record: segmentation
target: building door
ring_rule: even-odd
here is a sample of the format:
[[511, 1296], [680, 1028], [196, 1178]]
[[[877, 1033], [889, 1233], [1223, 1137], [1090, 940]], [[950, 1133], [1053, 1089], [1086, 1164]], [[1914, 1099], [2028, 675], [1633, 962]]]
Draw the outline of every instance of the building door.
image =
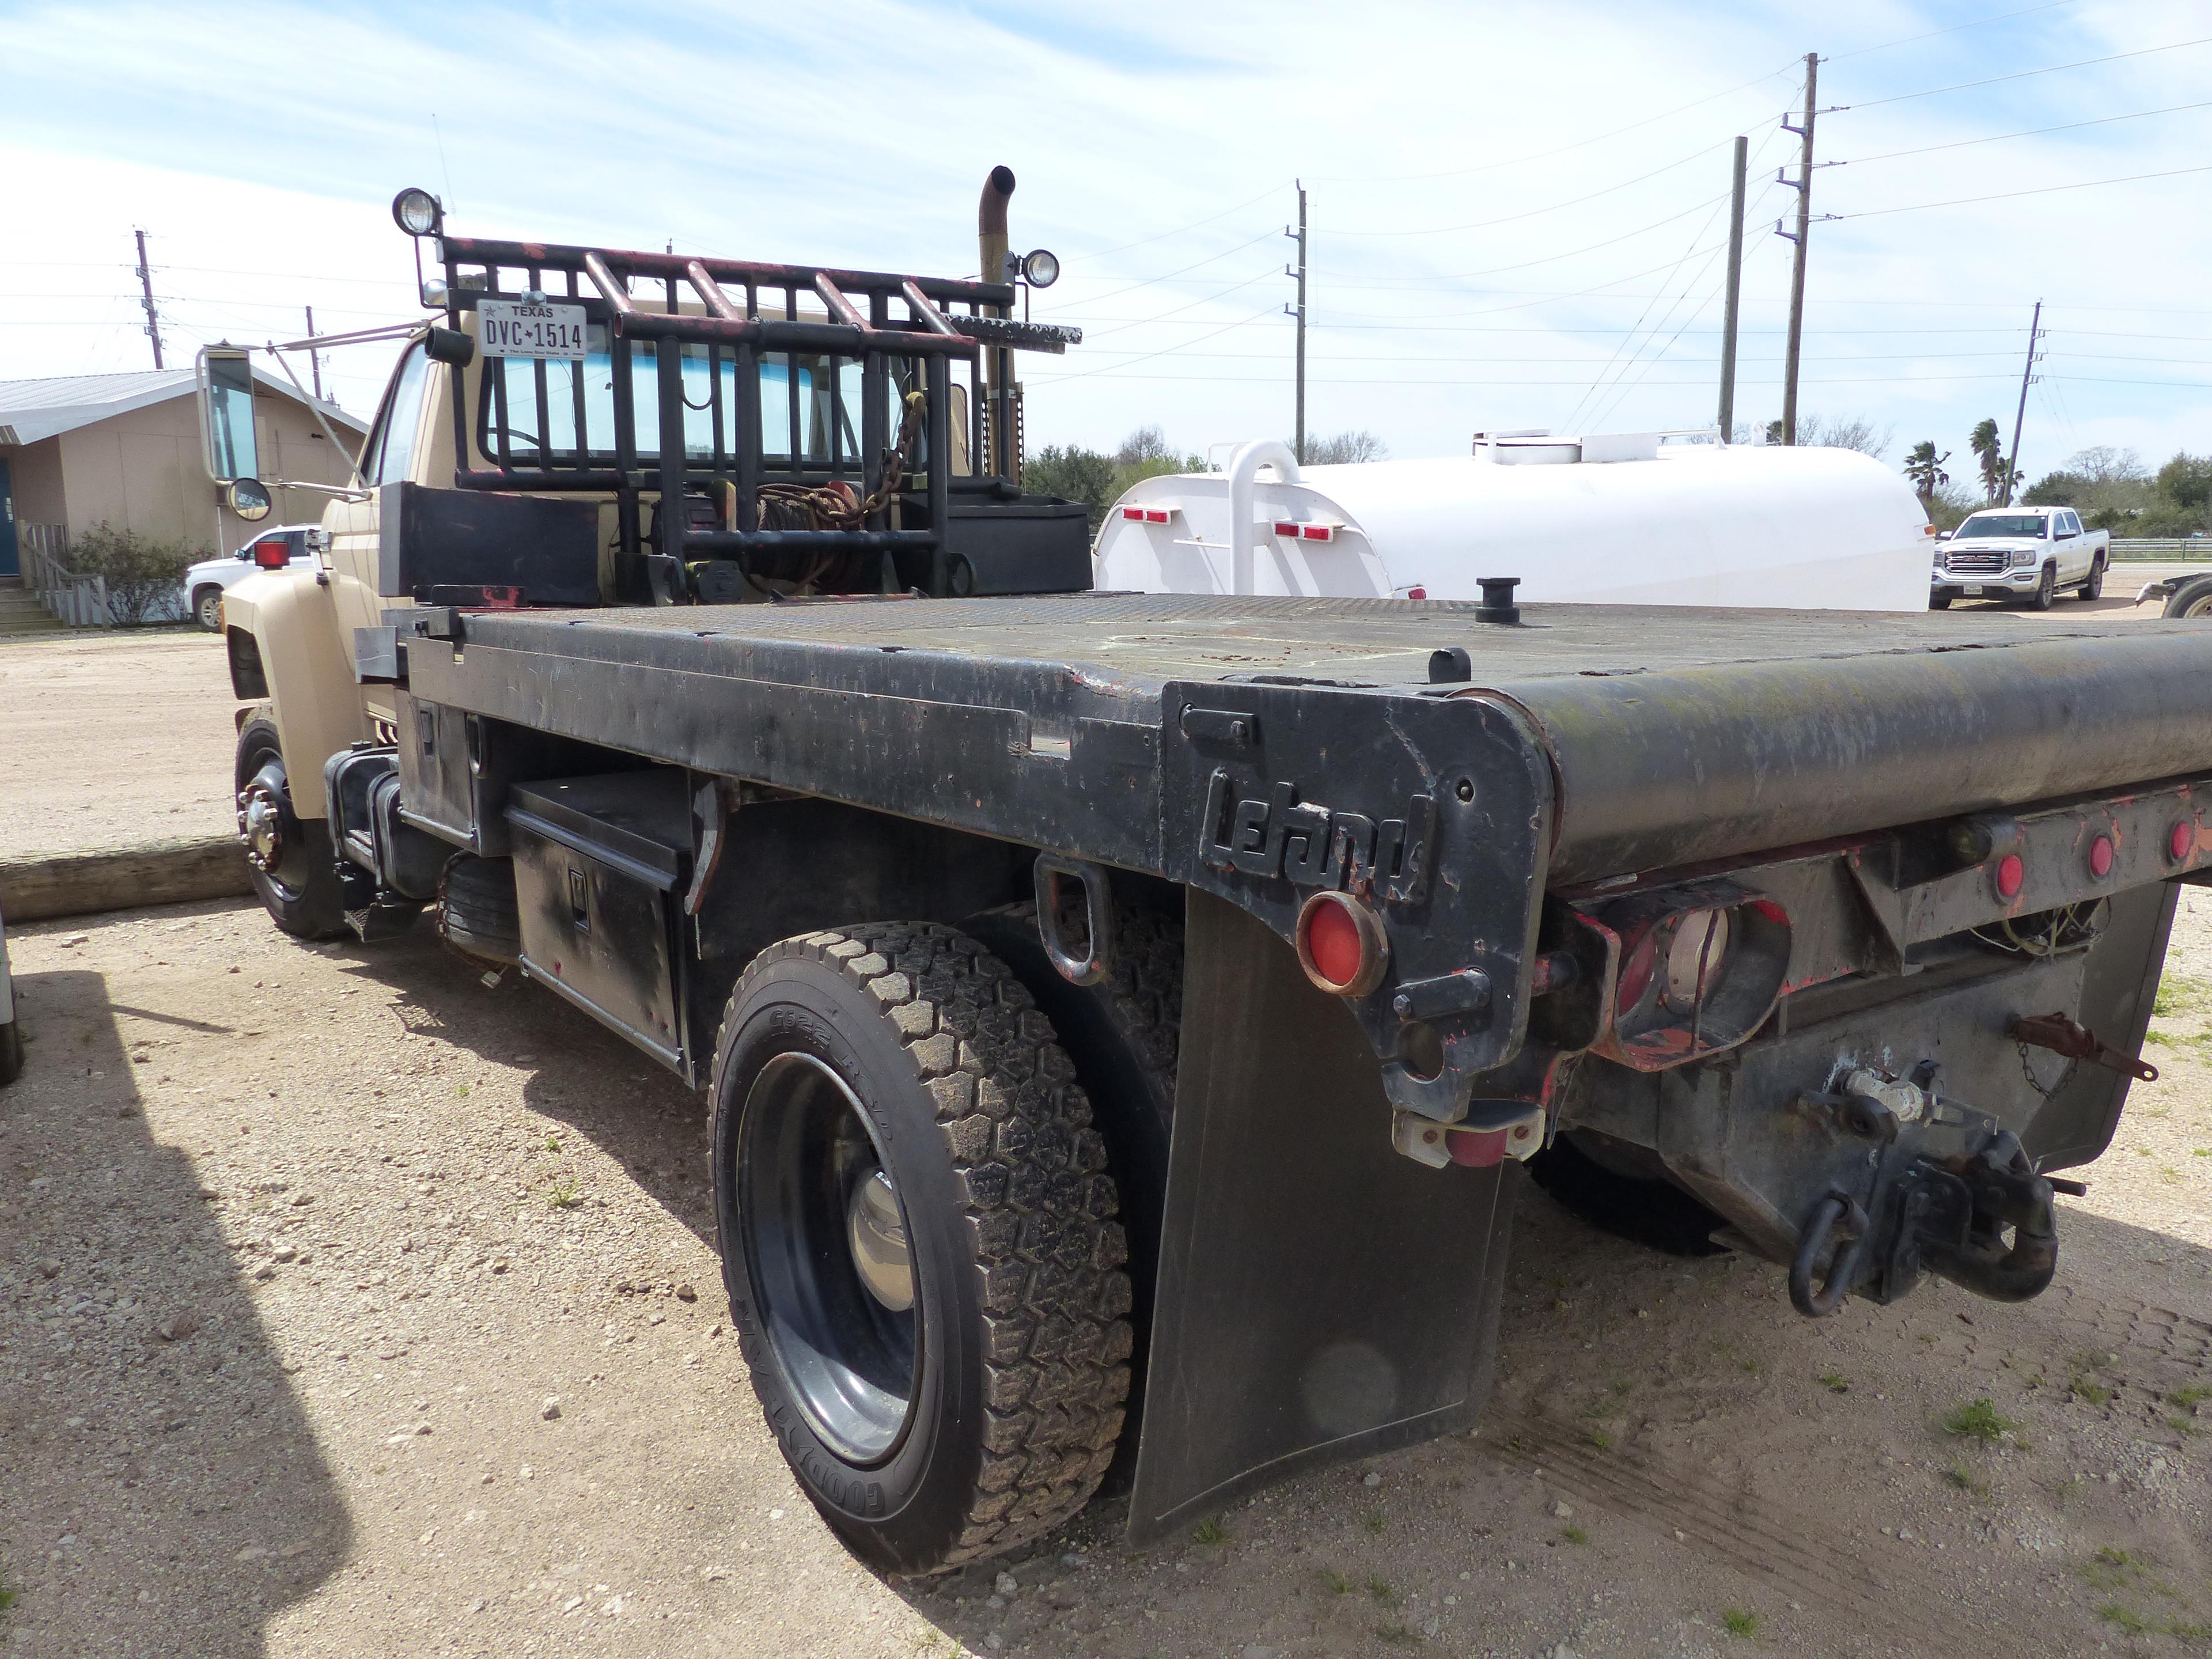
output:
[[15, 511], [12, 495], [10, 464], [5, 458], [0, 458], [0, 579], [15, 577], [20, 574]]

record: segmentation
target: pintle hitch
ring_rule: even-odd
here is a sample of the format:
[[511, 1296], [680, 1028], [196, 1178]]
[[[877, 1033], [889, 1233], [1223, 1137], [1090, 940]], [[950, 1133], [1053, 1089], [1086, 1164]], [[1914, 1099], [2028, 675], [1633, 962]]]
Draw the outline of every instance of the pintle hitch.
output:
[[2053, 1193], [2085, 1191], [2078, 1182], [2057, 1182], [2036, 1175], [2015, 1134], [2001, 1129], [1986, 1134], [1975, 1152], [1948, 1158], [1915, 1158], [1883, 1170], [1865, 1205], [1836, 1187], [1807, 1211], [1790, 1270], [1790, 1301], [1800, 1313], [1817, 1319], [1832, 1312], [1854, 1291], [1886, 1305], [1909, 1292], [1929, 1272], [1993, 1300], [2029, 1300], [2047, 1287], [2055, 1273], [2057, 1249]]
[[2145, 1083], [2159, 1080], [2159, 1069], [2136, 1057], [2129, 1056], [2100, 1040], [2095, 1034], [2060, 1012], [2049, 1015], [2014, 1018], [2007, 1032], [2024, 1045], [2045, 1048], [2069, 1059], [2089, 1062], [2132, 1077]]

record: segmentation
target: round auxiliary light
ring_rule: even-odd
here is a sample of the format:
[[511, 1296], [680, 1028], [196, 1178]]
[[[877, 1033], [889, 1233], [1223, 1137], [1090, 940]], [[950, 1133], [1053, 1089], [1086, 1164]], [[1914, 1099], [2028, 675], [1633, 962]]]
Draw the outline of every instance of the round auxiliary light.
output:
[[398, 227], [410, 236], [422, 237], [434, 234], [442, 210], [437, 198], [421, 187], [410, 187], [401, 191], [393, 199], [392, 211]]
[[2168, 853], [2172, 860], [2177, 863], [2185, 861], [2194, 851], [2196, 843], [2196, 829], [2192, 820], [2184, 819], [2174, 823], [2169, 834]]
[[2100, 879], [2110, 875], [2113, 866], [2115, 855], [2114, 844], [2109, 836], [2100, 835], [2094, 839], [2088, 849], [2087, 860], [2092, 875]]
[[1039, 249], [1030, 252], [1023, 260], [1021, 268], [1023, 278], [1029, 286], [1040, 289], [1048, 288], [1056, 282], [1060, 272], [1060, 264], [1056, 256], [1048, 250]]
[[1340, 996], [1363, 996], [1372, 991], [1380, 982], [1389, 960], [1389, 942], [1380, 921], [1370, 908], [1346, 894], [1324, 890], [1311, 896], [1301, 908], [1294, 929], [1294, 941], [1301, 967], [1316, 987]]
[[1994, 872], [1994, 884], [1999, 896], [2008, 900], [2017, 896], [2024, 887], [2025, 865], [2017, 854], [2007, 854], [1998, 863]]

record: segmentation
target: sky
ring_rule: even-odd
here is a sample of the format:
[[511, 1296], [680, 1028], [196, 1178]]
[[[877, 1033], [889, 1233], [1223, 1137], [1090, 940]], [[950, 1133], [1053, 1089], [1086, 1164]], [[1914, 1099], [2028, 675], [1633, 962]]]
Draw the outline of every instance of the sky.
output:
[[[1751, 143], [1736, 416], [1759, 425], [1778, 415], [1792, 246], [1773, 234], [1796, 199], [1775, 169], [1795, 160], [1807, 52], [1820, 53], [1801, 409], [1888, 429], [1891, 461], [1931, 438], [1964, 477], [1974, 422], [2014, 422], [2034, 302], [2045, 306], [2021, 450], [2030, 477], [2094, 444], [2137, 449], [2149, 462], [2212, 447], [2212, 9], [2201, 0], [1553, 3], [1057, 3], [627, 4], [33, 3], [0, 0], [0, 162], [10, 215], [0, 260], [0, 379], [150, 368], [131, 233], [144, 229], [170, 363], [217, 337], [252, 342], [353, 328], [417, 316], [411, 252], [387, 205], [404, 185], [436, 191], [455, 231], [963, 276], [975, 271], [974, 202], [994, 163], [1014, 169], [1013, 243], [1055, 251], [1065, 272], [1031, 313], [1085, 331], [1066, 356], [1024, 356], [1028, 442], [1111, 446], [1139, 424], [1197, 453], [1292, 428], [1295, 243], [1282, 234], [1308, 191], [1310, 433], [1369, 428], [1398, 457], [1462, 454], [1479, 428], [1695, 429], [1716, 418], [1732, 138]], [[371, 413], [392, 349], [372, 344], [329, 352], [325, 382], [354, 412]]]

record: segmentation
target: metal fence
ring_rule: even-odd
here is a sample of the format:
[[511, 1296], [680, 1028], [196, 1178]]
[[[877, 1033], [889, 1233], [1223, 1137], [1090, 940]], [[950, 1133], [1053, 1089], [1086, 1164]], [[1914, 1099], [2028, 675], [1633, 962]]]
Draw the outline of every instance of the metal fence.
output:
[[68, 538], [66, 526], [50, 524], [19, 525], [19, 544], [22, 552], [25, 585], [50, 612], [70, 627], [107, 627], [114, 624], [103, 578], [70, 571], [65, 562]]
[[2132, 560], [2187, 561], [2202, 560], [2212, 561], [2212, 537], [2165, 538], [2114, 538], [2111, 543], [2112, 558], [2116, 561]]

